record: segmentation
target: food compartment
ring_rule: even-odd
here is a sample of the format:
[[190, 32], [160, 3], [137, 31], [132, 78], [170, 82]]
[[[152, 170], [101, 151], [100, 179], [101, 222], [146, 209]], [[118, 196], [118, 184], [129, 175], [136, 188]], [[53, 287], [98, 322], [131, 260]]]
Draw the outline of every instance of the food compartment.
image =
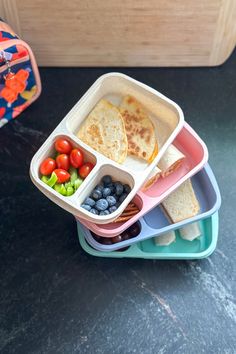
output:
[[185, 241], [179, 237], [179, 232], [176, 230], [176, 242], [168, 246], [156, 246], [153, 239], [149, 239], [141, 242], [138, 242], [132, 245], [126, 250], [122, 252], [118, 250], [114, 252], [110, 251], [102, 252], [91, 247], [85, 238], [85, 229], [78, 221], [77, 224], [78, 234], [80, 243], [85, 252], [86, 252], [93, 256], [113, 258], [134, 258], [157, 259], [200, 259], [209, 256], [214, 250], [216, 246], [218, 237], [218, 228], [219, 222], [218, 211], [210, 217], [201, 221], [200, 225], [202, 233], [201, 237], [197, 240], [191, 242]]
[[[97, 229], [101, 228], [107, 232], [102, 235], [101, 235], [98, 233], [97, 232], [98, 237], [99, 235], [104, 237], [107, 238], [111, 238], [117, 235], [119, 235], [119, 231], [120, 227], [124, 222], [111, 222], [111, 223], [100, 225], [99, 225], [93, 224], [96, 229], [99, 228]], [[141, 214], [143, 206], [143, 201], [138, 195], [134, 195], [136, 196], [131, 200], [131, 203], [134, 203], [137, 207], [139, 210], [136, 215], [135, 214], [137, 221], [139, 218], [139, 214]], [[87, 221], [80, 218], [79, 217], [79, 221], [84, 225], [88, 227], [87, 225], [88, 223], [90, 227], [90, 223], [87, 222]], [[123, 213], [121, 213], [120, 217], [122, 217]], [[96, 235], [96, 233], [95, 229], [94, 232]], [[128, 207], [130, 204], [129, 202]]]
[[204, 143], [188, 124], [185, 121], [184, 127], [178, 135], [173, 144], [186, 156], [179, 168], [170, 175], [166, 177], [160, 177], [152, 187], [146, 191], [140, 190], [137, 195], [143, 202], [142, 208], [139, 213], [133, 216], [128, 220], [121, 223], [114, 223], [101, 226], [81, 220], [83, 224], [97, 234], [108, 237], [117, 235], [122, 232], [138, 219], [146, 214], [151, 210], [173, 191], [181, 185], [185, 181], [200, 170], [206, 162], [208, 157], [208, 152]]
[[213, 234], [211, 218], [208, 218], [203, 221], [198, 222], [201, 232], [201, 236], [192, 241], [188, 241], [181, 238], [178, 230], [175, 231], [176, 240], [167, 246], [162, 246], [156, 245], [153, 238], [140, 242], [139, 241], [138, 247], [145, 253], [157, 253], [165, 254], [169, 253], [180, 254], [187, 254], [189, 253], [194, 254], [198, 254], [204, 251], [209, 248], [212, 242], [212, 238]]
[[171, 223], [166, 216], [161, 206], [157, 206], [148, 213], [143, 217], [145, 221], [150, 228], [159, 230], [160, 229], [166, 227], [167, 227], [172, 224]]
[[[97, 223], [104, 223], [109, 222], [119, 216], [119, 215], [132, 198], [132, 190], [135, 186], [135, 182], [132, 176], [127, 171], [122, 171], [118, 168], [112, 165], [104, 164], [97, 172], [90, 181], [90, 182], [86, 187], [78, 196], [77, 202], [80, 212], [88, 217], [91, 217], [95, 219]], [[88, 208], [85, 206], [91, 206]]]
[[55, 135], [52, 139], [48, 139], [45, 144], [39, 157], [35, 160], [32, 168], [38, 183], [48, 189], [63, 197], [70, 197], [75, 194], [82, 184], [88, 181], [92, 172], [96, 165], [97, 161], [96, 157], [91, 153], [76, 143], [68, 136], [59, 134], [61, 135]]
[[185, 156], [179, 168], [168, 176], [163, 178], [159, 178], [157, 182], [153, 186], [143, 193], [149, 197], [154, 198], [162, 198], [168, 195], [170, 191], [174, 190], [180, 181], [184, 181], [187, 175], [196, 173], [200, 169], [204, 162], [206, 162], [208, 158], [208, 152], [205, 144], [187, 123], [185, 122], [183, 128], [176, 138], [173, 145]]
[[82, 225], [83, 224], [80, 224], [80, 228], [82, 229], [85, 236], [86, 240], [90, 246], [97, 250], [104, 251], [111, 251], [122, 250], [130, 246], [131, 243], [135, 243], [141, 233], [143, 228], [141, 223], [138, 221], [132, 225], [126, 230], [121, 234], [113, 237], [111, 238], [107, 238], [99, 236], [93, 233]]
[[127, 157], [123, 164], [132, 172], [140, 172], [139, 178], [140, 182], [145, 180], [148, 174], [157, 163], [167, 147], [173, 140], [182, 127], [184, 119], [182, 111], [178, 105], [157, 91], [125, 75], [118, 73], [111, 73], [102, 76], [96, 81], [74, 108], [68, 115], [66, 122], [68, 130], [73, 134], [77, 135], [82, 123], [100, 100], [103, 99], [107, 100], [114, 105], [119, 106], [123, 96], [130, 95], [136, 99], [144, 108], [150, 117], [155, 127], [155, 134], [159, 148], [159, 151], [153, 163], [148, 163], [144, 160], [130, 156]]
[[[195, 193], [197, 198], [200, 205], [200, 211], [197, 215], [176, 223], [171, 223], [165, 215], [161, 209], [161, 206], [157, 206], [143, 217], [140, 220], [142, 228], [141, 233], [137, 236], [137, 241], [142, 241], [183, 227], [190, 223], [205, 219], [216, 212], [219, 208], [221, 203], [221, 199], [218, 187], [216, 181], [212, 172], [208, 164], [204, 169], [199, 172], [192, 178], [192, 182]], [[100, 247], [98, 248], [95, 244], [95, 248], [103, 251], [108, 250], [113, 250], [117, 249], [116, 245], [106, 246]], [[134, 243], [133, 239], [129, 239], [125, 244], [122, 241], [122, 245], [128, 245]], [[91, 245], [91, 240], [89, 237], [88, 241]]]
[[137, 222], [132, 225], [129, 228], [119, 235], [110, 238], [104, 237], [102, 237], [91, 232], [91, 236], [92, 236], [94, 241], [100, 244], [105, 245], [110, 245], [117, 244], [117, 247], [118, 247], [120, 243], [122, 248], [116, 248], [116, 249], [120, 251], [125, 249], [130, 246], [126, 246], [124, 242], [130, 239], [136, 238], [141, 232], [142, 227], [140, 222]]

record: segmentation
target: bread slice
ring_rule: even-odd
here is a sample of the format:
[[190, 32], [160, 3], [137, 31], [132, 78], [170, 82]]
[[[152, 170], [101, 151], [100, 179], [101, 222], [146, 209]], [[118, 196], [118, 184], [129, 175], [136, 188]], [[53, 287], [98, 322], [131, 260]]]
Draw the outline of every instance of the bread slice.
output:
[[162, 206], [167, 215], [173, 223], [176, 223], [197, 215], [199, 213], [200, 209], [199, 203], [197, 199], [190, 179], [188, 179], [178, 188], [173, 192], [162, 202]]
[[123, 99], [119, 108], [124, 120], [128, 143], [128, 154], [132, 155], [145, 160], [150, 163], [156, 156], [158, 152], [158, 148], [154, 125], [152, 121], [142, 105], [133, 97], [127, 94]]
[[124, 122], [122, 116], [119, 111], [119, 109], [109, 102], [102, 98], [97, 104], [84, 121], [80, 127], [79, 131], [77, 135], [81, 140], [92, 148], [109, 158], [119, 163], [123, 163], [127, 156], [128, 145], [125, 128]]

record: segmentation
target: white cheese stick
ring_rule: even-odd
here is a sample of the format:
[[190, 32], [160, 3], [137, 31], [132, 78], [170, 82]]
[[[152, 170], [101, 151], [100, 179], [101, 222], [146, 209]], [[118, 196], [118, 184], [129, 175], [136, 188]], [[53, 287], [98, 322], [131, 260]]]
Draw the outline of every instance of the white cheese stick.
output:
[[174, 242], [175, 242], [176, 238], [174, 230], [159, 236], [154, 237], [154, 242], [156, 246], [167, 246]]
[[165, 153], [161, 159], [158, 164], [158, 166], [161, 170], [163, 172], [161, 173], [162, 177], [165, 177], [169, 175], [179, 168], [182, 162], [185, 157], [185, 155], [172, 144], [167, 148], [167, 149]]
[[189, 224], [184, 227], [180, 229], [179, 228], [180, 236], [185, 240], [192, 241], [198, 237], [201, 236], [201, 231], [198, 222], [193, 223]]

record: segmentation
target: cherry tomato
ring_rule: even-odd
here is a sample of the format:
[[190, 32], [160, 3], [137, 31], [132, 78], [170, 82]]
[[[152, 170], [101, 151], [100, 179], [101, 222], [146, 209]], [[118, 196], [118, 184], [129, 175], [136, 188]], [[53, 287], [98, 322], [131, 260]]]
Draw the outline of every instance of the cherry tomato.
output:
[[68, 171], [68, 170], [70, 166], [69, 156], [66, 154], [61, 154], [57, 156], [56, 160], [57, 166], [59, 169], [63, 169], [67, 171]]
[[72, 149], [72, 145], [71, 144], [68, 140], [62, 138], [58, 138], [60, 139], [57, 139], [55, 143], [55, 147], [56, 151], [58, 151], [60, 153], [64, 154], [68, 154], [70, 153]]
[[82, 166], [83, 164], [83, 160], [84, 160], [82, 151], [78, 149], [73, 149], [70, 154], [70, 161], [71, 165], [75, 168], [78, 168]]
[[57, 179], [57, 183], [62, 183], [66, 182], [70, 179], [70, 175], [66, 170], [62, 169], [55, 169], [54, 172], [57, 176], [58, 180]]
[[86, 163], [80, 167], [78, 173], [79, 171], [79, 175], [83, 178], [86, 178], [91, 171], [94, 167], [94, 165], [92, 163], [88, 162]]
[[46, 176], [51, 174], [56, 167], [56, 163], [54, 159], [50, 158], [47, 158], [41, 163], [40, 168], [40, 172], [41, 174]]

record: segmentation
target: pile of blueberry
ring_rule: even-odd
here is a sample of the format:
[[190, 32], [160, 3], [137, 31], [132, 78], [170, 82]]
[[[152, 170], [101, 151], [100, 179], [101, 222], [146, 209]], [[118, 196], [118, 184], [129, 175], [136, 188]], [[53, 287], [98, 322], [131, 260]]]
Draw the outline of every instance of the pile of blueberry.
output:
[[97, 215], [108, 215], [116, 211], [120, 205], [125, 199], [131, 190], [130, 186], [127, 184], [123, 184], [119, 181], [113, 182], [111, 175], [105, 175], [100, 182], [95, 188], [90, 195], [90, 196], [85, 199], [81, 207], [90, 212]]

